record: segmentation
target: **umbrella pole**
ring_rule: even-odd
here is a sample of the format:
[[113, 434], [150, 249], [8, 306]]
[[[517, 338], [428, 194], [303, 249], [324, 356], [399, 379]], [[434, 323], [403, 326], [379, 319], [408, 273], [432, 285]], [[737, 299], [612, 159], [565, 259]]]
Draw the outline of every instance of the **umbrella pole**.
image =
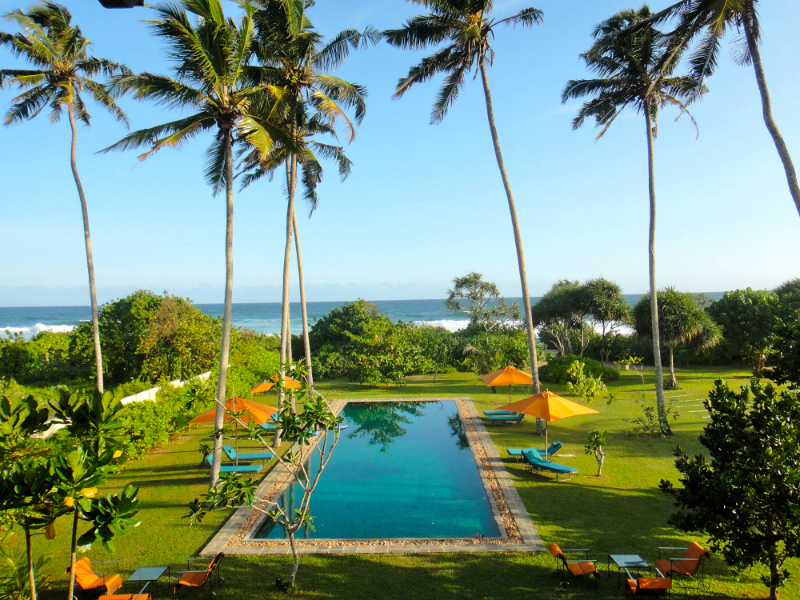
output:
[[235, 424], [235, 444], [236, 458], [234, 462], [235, 465], [238, 466], [239, 457], [238, 448], [238, 421], [236, 421]]
[[548, 452], [549, 448], [548, 437], [548, 423], [549, 422], [545, 421], [545, 435], [546, 439], [545, 450], [545, 456], [546, 460], [549, 459]]

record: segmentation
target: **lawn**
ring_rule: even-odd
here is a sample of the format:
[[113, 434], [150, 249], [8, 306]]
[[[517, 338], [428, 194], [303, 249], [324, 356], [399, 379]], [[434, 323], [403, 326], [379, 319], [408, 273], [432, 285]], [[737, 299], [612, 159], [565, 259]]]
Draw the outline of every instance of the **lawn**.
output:
[[[683, 391], [677, 392], [679, 417], [673, 423], [674, 437], [664, 439], [633, 435], [629, 419], [642, 413], [637, 401], [643, 385], [638, 373], [622, 372], [619, 380], [608, 385], [616, 399], [609, 405], [602, 399], [593, 404], [602, 414], [563, 420], [550, 425], [550, 439], [564, 442], [560, 460], [579, 469], [581, 474], [570, 482], [556, 483], [552, 477], [528, 473], [517, 463], [506, 461], [507, 467], [544, 542], [591, 549], [591, 557], [599, 559], [603, 574], [597, 594], [589, 581], [576, 581], [566, 588], [560, 587], [550, 554], [429, 554], [417, 555], [303, 556], [298, 578], [299, 588], [293, 595], [299, 598], [500, 598], [504, 599], [610, 597], [620, 596], [615, 575], [606, 578], [605, 563], [608, 553], [637, 553], [652, 561], [657, 555], [657, 546], [682, 546], [691, 538], [666, 525], [672, 502], [656, 488], [661, 478], [677, 479], [671, 453], [679, 445], [691, 454], [701, 452], [697, 437], [705, 422], [690, 398], [703, 398], [717, 377], [723, 377], [733, 385], [747, 384], [747, 372], [716, 368], [695, 368], [678, 372]], [[187, 503], [204, 492], [208, 471], [200, 466], [198, 446], [211, 430], [199, 426], [174, 439], [171, 444], [127, 465], [112, 481], [116, 491], [130, 481], [140, 487], [142, 525], [119, 538], [113, 556], [96, 546], [88, 555], [94, 560], [120, 560], [116, 568], [125, 576], [141, 565], [170, 564], [174, 571], [184, 569], [186, 557], [194, 555], [211, 539], [230, 512], [213, 513], [201, 524], [190, 527], [183, 517]], [[330, 399], [360, 397], [401, 397], [470, 396], [480, 410], [496, 407], [508, 402], [507, 390], [500, 387], [494, 395], [472, 374], [452, 374], [412, 378], [404, 388], [367, 388], [345, 382], [323, 382], [317, 388]], [[223, 561], [224, 586], [218, 589], [217, 599], [282, 598], [272, 585], [275, 577], [286, 576], [290, 557], [228, 557]], [[707, 565], [704, 585], [678, 578], [672, 597], [721, 598], [766, 598], [768, 594], [755, 571], [734, 575], [717, 556]], [[63, 598], [67, 591], [63, 569], [68, 560], [69, 524], [60, 521], [56, 540], [35, 539], [35, 552], [51, 555], [52, 590], [41, 594], [42, 599]], [[487, 427], [498, 449], [540, 444], [532, 419], [519, 424], [494, 424]], [[595, 428], [608, 431], [607, 457], [603, 475], [597, 478], [595, 458], [582, 452], [590, 430]], [[800, 598], [800, 586], [791, 582], [782, 592], [782, 598]], [[653, 378], [646, 382], [648, 402], [653, 402]], [[525, 390], [515, 389], [511, 399], [523, 399]], [[567, 395], [564, 387], [550, 384], [550, 390]], [[800, 560], [787, 565], [796, 574], [800, 569]], [[15, 536], [10, 545], [20, 548], [20, 536]], [[205, 590], [190, 596], [204, 598]]]

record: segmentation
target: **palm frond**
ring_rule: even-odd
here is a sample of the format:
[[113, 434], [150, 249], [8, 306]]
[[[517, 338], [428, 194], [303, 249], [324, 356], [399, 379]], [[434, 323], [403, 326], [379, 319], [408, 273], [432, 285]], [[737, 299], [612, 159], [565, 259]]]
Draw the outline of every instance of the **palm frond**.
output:
[[348, 57], [351, 50], [367, 49], [371, 46], [375, 46], [381, 39], [382, 33], [370, 26], [361, 31], [353, 29], [344, 30], [337, 35], [318, 52], [313, 60], [314, 67], [324, 70], [337, 69]]
[[445, 79], [437, 97], [437, 99], [432, 110], [430, 122], [434, 124], [440, 123], [445, 117], [450, 108], [457, 99], [459, 93], [464, 84], [465, 77], [469, 64], [464, 56], [465, 60], [457, 61], [456, 66]]
[[422, 83], [431, 79], [439, 73], [447, 72], [453, 62], [453, 57], [458, 51], [457, 46], [452, 45], [444, 48], [432, 55], [423, 59], [419, 64], [410, 68], [408, 75], [404, 78], [399, 80], [397, 87], [393, 95], [393, 99], [399, 99], [415, 84]]
[[391, 45], [399, 48], [413, 50], [421, 50], [440, 43], [452, 38], [463, 26], [463, 21], [459, 18], [437, 14], [431, 14], [417, 16], [405, 22], [401, 28], [386, 30], [382, 33], [382, 37]]
[[131, 127], [127, 116], [117, 104], [105, 86], [88, 78], [81, 78], [79, 81], [82, 86], [91, 93], [93, 99], [102, 106], [120, 122], [124, 124], [127, 129]]
[[34, 88], [27, 90], [12, 100], [12, 105], [6, 114], [4, 120], [6, 126], [34, 118], [41, 112], [51, 99], [55, 96], [56, 90], [53, 86], [47, 85], [41, 85]]
[[518, 13], [510, 17], [505, 18], [498, 21], [497, 24], [501, 24], [531, 26], [543, 23], [544, 19], [544, 11], [533, 7], [529, 7], [522, 10]]
[[132, 93], [135, 99], [148, 99], [171, 108], [184, 108], [188, 106], [198, 108], [202, 108], [209, 99], [203, 92], [164, 75], [153, 74], [145, 72], [139, 75], [119, 75], [112, 78], [110, 82], [110, 91], [112, 95], [121, 95], [127, 93]]
[[352, 168], [352, 162], [346, 155], [343, 147], [339, 146], [326, 144], [312, 140], [310, 147], [323, 158], [335, 161], [338, 167], [338, 171], [342, 182], [351, 174]]
[[216, 126], [214, 115], [205, 112], [201, 112], [188, 117], [141, 130], [135, 131], [114, 144], [100, 151], [100, 153], [106, 153], [112, 151], [122, 151], [149, 146], [153, 147], [151, 151], [140, 156], [140, 161], [166, 145], [176, 147], [205, 131], [211, 129]]

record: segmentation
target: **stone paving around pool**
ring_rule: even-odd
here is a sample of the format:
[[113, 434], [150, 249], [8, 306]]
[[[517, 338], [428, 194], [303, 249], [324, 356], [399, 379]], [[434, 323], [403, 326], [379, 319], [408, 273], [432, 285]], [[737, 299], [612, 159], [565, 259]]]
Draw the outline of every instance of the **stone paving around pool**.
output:
[[[330, 405], [335, 414], [339, 414], [348, 402], [408, 402], [455, 400], [492, 511], [501, 533], [499, 537], [469, 538], [335, 539], [322, 539], [316, 540], [296, 539], [295, 544], [299, 553], [312, 554], [393, 554], [451, 552], [519, 552], [544, 551], [544, 546], [532, 521], [505, 467], [470, 398], [404, 398], [337, 400]], [[201, 556], [212, 556], [221, 551], [233, 555], [246, 555], [289, 554], [291, 550], [288, 540], [256, 539], [252, 537], [259, 529], [266, 516], [259, 511], [246, 506], [239, 508], [201, 552]], [[278, 463], [266, 476], [257, 489], [257, 497], [270, 500], [282, 494], [293, 480], [291, 473]], [[295, 446], [290, 450], [297, 452], [299, 447]]]

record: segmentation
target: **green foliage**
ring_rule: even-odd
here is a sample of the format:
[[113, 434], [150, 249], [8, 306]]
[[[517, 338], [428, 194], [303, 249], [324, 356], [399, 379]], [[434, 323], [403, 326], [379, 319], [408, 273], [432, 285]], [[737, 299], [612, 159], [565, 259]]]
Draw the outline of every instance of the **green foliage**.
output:
[[124, 532], [127, 527], [139, 527], [140, 522], [135, 518], [139, 511], [138, 487], [128, 484], [120, 494], [108, 495], [101, 498], [94, 498], [85, 506], [81, 504], [80, 514], [83, 520], [90, 522], [91, 527], [78, 538], [78, 544], [87, 550], [95, 541], [100, 541], [107, 550], [113, 552], [114, 548], [113, 540], [115, 536]]
[[567, 371], [571, 378], [567, 385], [569, 392], [574, 395], [584, 398], [589, 402], [593, 401], [596, 396], [607, 391], [606, 385], [604, 384], [600, 375], [596, 376], [586, 374], [586, 364], [576, 359], [570, 366]]
[[[22, 553], [13, 553], [0, 547], [0, 600], [27, 600], [31, 599], [31, 594], [26, 554]], [[35, 583], [37, 591], [47, 589], [52, 575], [45, 570], [50, 561], [50, 557], [40, 556], [34, 561]]]
[[[722, 338], [719, 328], [708, 315], [697, 306], [694, 294], [679, 292], [670, 286], [657, 293], [660, 341], [663, 345], [672, 348], [692, 342], [697, 346], [713, 347]], [[650, 294], [644, 294], [633, 310], [633, 324], [637, 335], [647, 338], [652, 338]]]
[[580, 328], [583, 322], [584, 308], [584, 299], [582, 287], [577, 281], [562, 280], [553, 284], [552, 288], [531, 308], [533, 326], [542, 326], [544, 334], [539, 336], [550, 346], [558, 350], [561, 355], [572, 354], [571, 331]]
[[709, 537], [712, 550], [721, 554], [729, 565], [738, 570], [764, 564], [770, 572], [762, 578], [774, 598], [790, 574], [783, 566], [787, 558], [800, 556], [800, 464], [800, 397], [790, 392], [779, 392], [770, 384], [762, 385], [754, 378], [748, 387], [743, 385], [738, 393], [733, 391], [721, 380], [717, 380], [705, 404], [711, 419], [699, 437], [709, 456], [701, 454], [691, 458], [678, 447], [675, 465], [680, 474], [681, 488], [675, 488], [671, 482], [662, 480], [660, 488], [674, 497], [677, 510], [667, 521], [681, 531], [701, 532]]
[[483, 331], [487, 338], [490, 332], [498, 328], [508, 327], [511, 322], [520, 321], [519, 303], [515, 302], [508, 304], [500, 294], [496, 284], [483, 280], [482, 274], [471, 272], [465, 276], [453, 278], [453, 289], [448, 290], [448, 297], [445, 304], [448, 311], [459, 312], [467, 312], [470, 317], [470, 325]]
[[607, 431], [593, 430], [589, 433], [588, 443], [585, 449], [585, 454], [593, 454], [598, 464], [597, 476], [601, 476], [606, 454], [603, 450], [603, 447], [607, 445], [606, 438]]
[[791, 389], [796, 390], [800, 388], [800, 319], [793, 322], [783, 324], [777, 328], [774, 346], [774, 369], [772, 373], [766, 375], [779, 384], [789, 384]]
[[778, 295], [762, 290], [748, 289], [727, 292], [708, 308], [708, 312], [722, 328], [726, 345], [742, 358], [750, 363], [755, 373], [763, 369], [774, 339], [775, 329], [778, 324], [780, 305]]
[[547, 364], [539, 368], [539, 374], [541, 382], [566, 384], [573, 380], [569, 370], [576, 361], [585, 365], [585, 375], [591, 377], [599, 377], [606, 381], [613, 381], [619, 378], [619, 374], [617, 370], [605, 367], [598, 361], [573, 355], [568, 355], [560, 357], [548, 357]]
[[800, 278], [794, 278], [783, 283], [773, 291], [778, 296], [781, 306], [781, 312], [789, 319], [800, 318]]
[[8, 334], [7, 338], [0, 338], [0, 377], [11, 377], [23, 382], [35, 381], [57, 383], [77, 377], [86, 377], [88, 372], [86, 366], [69, 352], [74, 332], [61, 333], [42, 332], [27, 341], [22, 334]]

